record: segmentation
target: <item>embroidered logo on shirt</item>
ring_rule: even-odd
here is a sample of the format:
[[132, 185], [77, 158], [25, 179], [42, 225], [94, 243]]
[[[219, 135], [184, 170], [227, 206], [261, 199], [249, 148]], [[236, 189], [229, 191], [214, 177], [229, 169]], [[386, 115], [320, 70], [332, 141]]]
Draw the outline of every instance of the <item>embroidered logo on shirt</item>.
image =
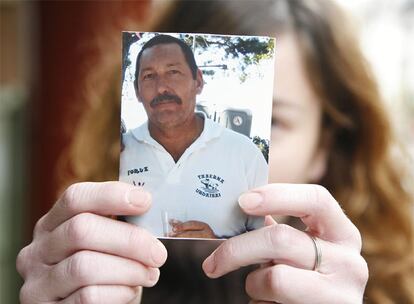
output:
[[224, 183], [224, 180], [220, 177], [216, 175], [212, 174], [199, 174], [201, 175], [197, 175], [201, 184], [196, 190], [196, 193], [200, 194], [201, 196], [206, 197], [212, 198], [221, 197], [219, 186]]
[[141, 168], [137, 168], [129, 169], [127, 172], [128, 177], [129, 175], [138, 174], [145, 172], [149, 172], [148, 166], [146, 166]]

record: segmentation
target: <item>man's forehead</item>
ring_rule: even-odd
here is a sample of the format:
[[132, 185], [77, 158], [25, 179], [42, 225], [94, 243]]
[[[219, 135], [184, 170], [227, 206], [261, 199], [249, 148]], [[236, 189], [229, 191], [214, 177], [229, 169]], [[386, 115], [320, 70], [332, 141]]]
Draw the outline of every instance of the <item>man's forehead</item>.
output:
[[180, 63], [184, 61], [185, 63], [185, 57], [183, 52], [181, 48], [178, 44], [174, 43], [167, 43], [163, 44], [158, 44], [144, 50], [142, 54], [141, 61], [141, 66], [144, 67], [144, 65], [150, 65], [156, 63], [162, 62], [164, 63], [168, 62], [170, 64], [174, 63], [176, 64]]

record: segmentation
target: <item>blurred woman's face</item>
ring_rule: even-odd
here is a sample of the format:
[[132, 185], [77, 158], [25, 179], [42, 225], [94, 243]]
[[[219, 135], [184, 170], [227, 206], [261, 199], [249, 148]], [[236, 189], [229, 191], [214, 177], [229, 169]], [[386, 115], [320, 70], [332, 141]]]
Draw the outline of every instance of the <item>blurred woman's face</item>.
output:
[[295, 36], [290, 33], [277, 37], [276, 48], [276, 66], [274, 100], [272, 118], [272, 134], [269, 160], [270, 168], [270, 175], [269, 182], [304, 183], [312, 182], [317, 183], [324, 174], [326, 159], [326, 152], [320, 145], [322, 107], [317, 97], [312, 89], [305, 73], [305, 69]]

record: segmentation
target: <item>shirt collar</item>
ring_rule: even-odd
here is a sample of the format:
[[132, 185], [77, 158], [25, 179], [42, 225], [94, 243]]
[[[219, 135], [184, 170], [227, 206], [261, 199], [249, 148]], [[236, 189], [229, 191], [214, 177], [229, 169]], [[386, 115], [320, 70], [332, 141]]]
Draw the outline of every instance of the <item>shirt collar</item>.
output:
[[[217, 123], [210, 119], [206, 117], [205, 113], [201, 112], [196, 112], [196, 115], [202, 116], [204, 120], [204, 125], [202, 133], [200, 135], [190, 147], [194, 148], [204, 146], [208, 142], [214, 139], [219, 137], [223, 131], [223, 127]], [[148, 120], [144, 123], [131, 131], [136, 140], [155, 146], [159, 147], [161, 146], [156, 140], [152, 138], [149, 132], [148, 125]]]

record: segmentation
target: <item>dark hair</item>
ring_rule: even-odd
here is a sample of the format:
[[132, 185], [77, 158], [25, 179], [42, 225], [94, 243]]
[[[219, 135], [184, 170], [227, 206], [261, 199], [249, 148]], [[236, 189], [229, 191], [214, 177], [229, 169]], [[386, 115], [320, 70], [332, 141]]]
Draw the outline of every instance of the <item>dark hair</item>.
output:
[[136, 90], [138, 87], [138, 79], [140, 66], [140, 62], [142, 54], [145, 50], [159, 44], [167, 44], [174, 43], [179, 45], [190, 68], [194, 80], [196, 78], [198, 67], [195, 60], [193, 51], [183, 40], [167, 35], [163, 34], [159, 34], [152, 38], [144, 44], [137, 57], [136, 63], [135, 76], [134, 85]]

